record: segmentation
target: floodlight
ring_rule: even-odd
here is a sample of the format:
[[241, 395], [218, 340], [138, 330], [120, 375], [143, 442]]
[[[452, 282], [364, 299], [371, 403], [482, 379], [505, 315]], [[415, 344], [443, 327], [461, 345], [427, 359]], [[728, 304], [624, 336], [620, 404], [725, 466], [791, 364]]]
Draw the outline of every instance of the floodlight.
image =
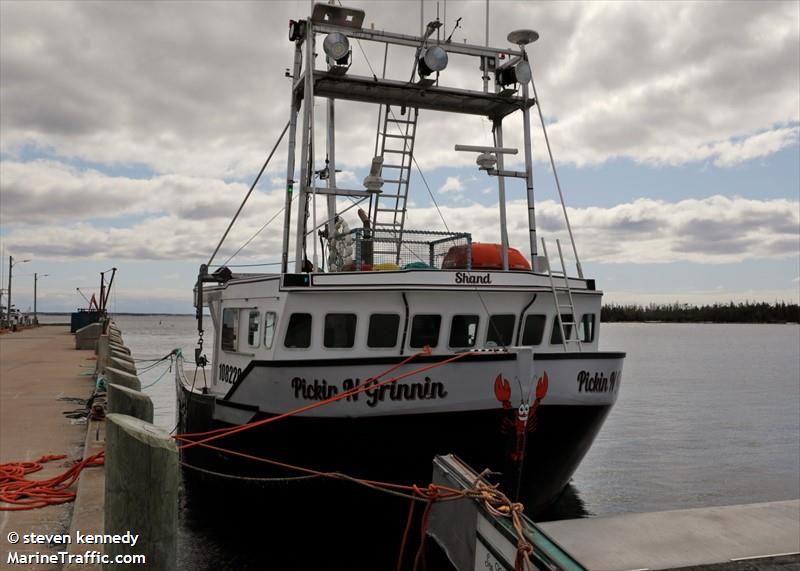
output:
[[324, 51], [329, 58], [338, 64], [346, 64], [350, 51], [349, 42], [346, 36], [339, 32], [332, 32], [326, 36], [323, 42], [323, 47]]
[[527, 84], [531, 79], [532, 75], [529, 63], [524, 60], [520, 60], [514, 65], [510, 65], [497, 69], [496, 74], [497, 81], [500, 85], [505, 86], [518, 83], [521, 84]]
[[434, 72], [439, 72], [447, 68], [448, 60], [447, 52], [441, 46], [431, 46], [422, 50], [418, 64], [418, 72], [421, 77], [425, 77]]

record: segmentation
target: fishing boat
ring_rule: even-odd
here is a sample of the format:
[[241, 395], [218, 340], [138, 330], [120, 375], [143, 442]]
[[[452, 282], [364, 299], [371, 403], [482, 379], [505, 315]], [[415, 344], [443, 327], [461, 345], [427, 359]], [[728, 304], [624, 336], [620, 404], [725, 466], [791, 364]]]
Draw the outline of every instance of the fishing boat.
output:
[[[381, 481], [426, 484], [435, 454], [455, 454], [475, 468], [495, 472], [503, 490], [535, 516], [559, 496], [593, 442], [619, 394], [625, 353], [599, 350], [601, 291], [584, 275], [564, 209], [575, 269], [567, 269], [560, 240], [548, 257], [547, 241], [536, 233], [530, 113], [538, 103], [531, 68], [531, 45], [539, 36], [532, 30], [512, 30], [505, 47], [492, 47], [486, 46], [451, 41], [438, 18], [422, 27], [419, 37], [365, 27], [363, 10], [317, 3], [308, 19], [290, 22], [289, 39], [294, 47], [288, 124], [279, 138], [288, 140], [280, 272], [243, 274], [228, 266], [202, 265], [194, 291], [200, 342], [195, 354], [196, 371], [177, 368], [179, 430], [184, 442], [201, 440], [204, 444], [184, 449], [186, 462], [205, 466], [210, 473], [225, 474], [241, 469], [242, 453], [268, 461], [248, 464], [263, 477], [297, 476], [297, 468]], [[491, 126], [492, 146], [453, 141], [455, 151], [475, 154], [477, 175], [496, 179], [499, 219], [497, 244], [473, 241], [474, 228], [440, 231], [414, 227], [407, 217], [418, 126], [428, 111], [485, 117]], [[336, 165], [336, 105], [345, 102], [373, 103], [378, 119], [374, 155], [363, 160], [372, 167], [359, 189], [338, 184]], [[526, 189], [528, 238], [525, 253], [509, 245], [506, 217], [506, 182]], [[355, 42], [380, 43], [384, 54], [383, 74], [364, 77], [351, 72]], [[448, 55], [475, 61], [475, 89], [446, 86]], [[503, 145], [503, 125], [521, 118], [524, 143], [520, 171], [506, 168], [503, 159], [521, 152]], [[414, 70], [411, 79], [397, 79], [387, 73], [390, 49], [406, 52]], [[325, 123], [325, 164], [314, 144], [318, 124]], [[204, 310], [213, 322], [213, 337], [204, 341]], [[315, 100], [326, 104], [325, 118], [315, 117]], [[206, 359], [203, 342], [212, 347]]]

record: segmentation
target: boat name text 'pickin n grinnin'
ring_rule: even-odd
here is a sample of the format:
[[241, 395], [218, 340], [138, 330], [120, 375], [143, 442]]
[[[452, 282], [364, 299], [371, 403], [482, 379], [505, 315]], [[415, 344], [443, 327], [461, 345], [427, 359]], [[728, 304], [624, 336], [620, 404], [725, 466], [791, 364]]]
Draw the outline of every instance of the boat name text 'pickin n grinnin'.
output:
[[577, 379], [579, 392], [614, 392], [619, 375], [618, 371], [613, 371], [608, 378], [602, 373], [595, 372], [594, 374], [588, 371], [582, 371], [578, 373]]
[[[377, 387], [364, 389], [363, 394], [366, 398], [366, 404], [371, 408], [386, 400], [422, 400], [446, 398], [448, 393], [443, 384], [426, 376], [422, 382], [408, 383], [393, 383]], [[340, 394], [340, 388], [323, 380], [314, 379], [312, 383], [301, 377], [295, 377], [290, 380], [295, 399], [324, 400]], [[341, 391], [345, 392], [353, 390], [361, 384], [361, 380], [348, 378], [343, 381]], [[345, 401], [358, 401], [362, 393], [361, 392], [346, 397]], [[376, 380], [369, 384], [377, 384]]]
[[455, 284], [492, 284], [491, 274], [489, 273], [479, 275], [463, 272], [457, 272], [455, 276]]

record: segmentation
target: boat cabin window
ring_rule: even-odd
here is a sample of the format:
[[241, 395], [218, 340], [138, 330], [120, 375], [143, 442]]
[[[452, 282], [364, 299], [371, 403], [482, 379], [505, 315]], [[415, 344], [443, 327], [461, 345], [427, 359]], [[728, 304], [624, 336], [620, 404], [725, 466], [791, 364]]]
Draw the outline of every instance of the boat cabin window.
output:
[[[550, 343], [553, 344], [562, 344], [562, 339], [561, 330], [559, 326], [559, 318], [557, 315], [554, 320]], [[569, 314], [562, 314], [561, 318], [563, 319], [564, 325], [564, 333], [567, 339], [571, 339], [571, 331], [572, 325], [569, 323], [573, 321], [573, 315]]]
[[432, 348], [438, 346], [438, 341], [441, 323], [441, 315], [421, 314], [413, 317], [410, 341], [411, 348], [421, 348], [427, 345]]
[[582, 342], [590, 343], [594, 340], [595, 330], [595, 314], [584, 314], [579, 325], [579, 337]]
[[390, 348], [396, 346], [400, 319], [400, 316], [396, 314], [372, 314], [370, 318], [367, 343], [368, 347], [373, 348]]
[[546, 322], [546, 315], [528, 315], [526, 318], [523, 330], [522, 339], [522, 345], [525, 346], [540, 345], [542, 341]]
[[264, 318], [264, 347], [267, 349], [271, 349], [274, 338], [276, 325], [276, 312], [266, 312]]
[[260, 340], [260, 312], [257, 310], [250, 310], [248, 318], [248, 327], [247, 342], [249, 347], [258, 347]]
[[355, 314], [327, 314], [325, 318], [324, 341], [325, 348], [352, 348], [354, 344], [356, 330], [357, 318]]
[[309, 348], [311, 339], [311, 328], [312, 318], [311, 314], [305, 313], [295, 313], [291, 315], [287, 329], [284, 343], [287, 348]]
[[475, 315], [454, 315], [451, 322], [449, 345], [452, 348], [459, 348], [474, 347], [476, 342], [479, 320], [479, 316]]
[[227, 351], [237, 351], [238, 347], [237, 337], [238, 327], [238, 317], [240, 310], [237, 308], [227, 308], [223, 310], [221, 334], [221, 349]]
[[494, 343], [494, 346], [501, 346], [506, 347], [513, 344], [513, 336], [515, 320], [515, 315], [511, 314], [500, 314], [498, 315], [492, 315], [489, 320], [487, 331], [486, 342], [487, 346]]

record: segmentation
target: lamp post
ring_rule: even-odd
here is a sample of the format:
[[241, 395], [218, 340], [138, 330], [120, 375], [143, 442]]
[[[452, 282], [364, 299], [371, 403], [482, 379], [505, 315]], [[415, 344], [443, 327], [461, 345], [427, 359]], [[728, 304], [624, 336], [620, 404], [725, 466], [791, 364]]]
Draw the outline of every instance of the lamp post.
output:
[[38, 326], [37, 300], [37, 284], [39, 277], [47, 277], [50, 274], [43, 274], [40, 276], [38, 273], [34, 273], [34, 325]]
[[11, 295], [12, 291], [12, 270], [15, 265], [21, 263], [25, 263], [31, 261], [28, 259], [20, 260], [15, 264], [13, 260], [13, 256], [9, 256], [8, 288], [7, 289], [7, 318], [10, 326], [12, 319], [12, 299]]

